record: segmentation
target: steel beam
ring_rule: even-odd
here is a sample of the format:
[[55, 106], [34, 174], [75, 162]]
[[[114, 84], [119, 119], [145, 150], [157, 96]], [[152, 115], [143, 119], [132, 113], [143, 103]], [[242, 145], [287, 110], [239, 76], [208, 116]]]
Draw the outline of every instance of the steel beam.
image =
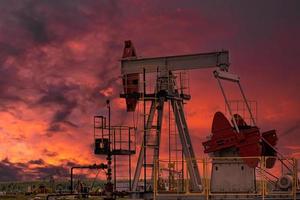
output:
[[218, 67], [226, 71], [228, 70], [229, 64], [229, 51], [218, 51], [220, 52], [215, 52], [195, 54], [184, 55], [172, 56], [161, 57], [143, 58], [137, 58], [133, 57], [129, 58], [125, 58], [121, 60], [121, 71], [122, 75], [130, 74], [135, 73], [143, 73], [143, 69], [145, 69], [146, 73], [150, 73], [160, 71], [168, 71], [185, 70], [205, 68], [211, 68]]

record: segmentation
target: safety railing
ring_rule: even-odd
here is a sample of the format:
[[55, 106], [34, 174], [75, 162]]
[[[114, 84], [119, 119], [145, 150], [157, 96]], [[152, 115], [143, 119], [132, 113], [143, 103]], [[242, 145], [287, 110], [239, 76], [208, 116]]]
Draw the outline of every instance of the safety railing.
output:
[[[247, 109], [247, 105], [244, 100], [228, 100], [228, 104], [230, 108], [232, 113], [237, 114], [238, 114], [244, 119], [247, 124], [252, 126], [254, 125], [250, 114]], [[257, 123], [258, 119], [258, 105], [257, 101], [250, 100], [246, 100], [248, 104], [255, 122]], [[230, 112], [227, 106], [225, 104], [225, 114], [229, 119], [231, 118], [230, 113]]]
[[[281, 159], [273, 157], [213, 157], [209, 158], [194, 159], [198, 165], [198, 169], [201, 175], [201, 184], [199, 184], [199, 191], [193, 191], [191, 186], [191, 180], [189, 176], [186, 160], [178, 161], [181, 167], [174, 170], [168, 162], [167, 160], [158, 160], [155, 162], [154, 173], [154, 199], [161, 199], [169, 197], [181, 197], [198, 196], [202, 199], [224, 199], [241, 198], [280, 199], [296, 199], [296, 195], [298, 186], [297, 169], [297, 161], [293, 158], [289, 158]], [[268, 169], [266, 163], [267, 159], [275, 159], [276, 162], [273, 168]], [[253, 168], [249, 167], [244, 161], [251, 158], [253, 162], [257, 162], [257, 167]]]
[[264, 182], [265, 186], [265, 195], [268, 196], [280, 195], [281, 196], [287, 196], [285, 195], [292, 196], [294, 200], [295, 199], [298, 186], [297, 169], [297, 160], [294, 158], [287, 158], [281, 159], [273, 157], [265, 157], [265, 162], [269, 159], [276, 159], [276, 162], [273, 168], [269, 169], [265, 167], [265, 174], [269, 176], [268, 178], [273, 180], [271, 181], [266, 181]]
[[106, 118], [102, 116], [94, 116], [94, 131], [95, 149], [95, 154], [102, 154], [106, 155], [109, 153], [113, 155], [128, 155], [135, 154], [136, 150], [136, 130], [134, 127], [124, 126], [109, 126], [108, 127]]

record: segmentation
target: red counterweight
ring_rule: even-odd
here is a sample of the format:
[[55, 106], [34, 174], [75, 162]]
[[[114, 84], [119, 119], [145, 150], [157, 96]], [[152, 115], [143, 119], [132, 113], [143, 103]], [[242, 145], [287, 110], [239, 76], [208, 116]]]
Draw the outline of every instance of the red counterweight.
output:
[[[250, 157], [272, 156], [276, 156], [276, 152], [274, 146], [276, 145], [278, 138], [277, 138], [275, 130], [268, 131], [260, 134], [259, 128], [255, 126], [251, 126], [247, 125], [243, 118], [237, 114], [234, 115], [235, 120], [239, 129], [238, 133], [234, 127], [233, 127], [223, 113], [219, 112], [216, 112], [213, 119], [212, 128], [212, 134], [211, 138], [207, 141], [203, 142], [204, 150], [205, 153], [221, 153], [226, 151], [230, 149], [237, 153], [237, 156], [242, 157], [244, 161], [248, 166], [253, 168], [258, 165], [259, 159], [257, 158], [252, 158]], [[273, 168], [276, 159], [271, 158], [267, 159], [266, 166], [268, 168]]]
[[[139, 74], [137, 73], [131, 73], [133, 74], [128, 74], [123, 77], [123, 84], [124, 92], [126, 96], [126, 103], [127, 111], [129, 112], [134, 112], [137, 104], [138, 98], [134, 96], [134, 95], [138, 96], [139, 90]], [[126, 40], [128, 41], [125, 41], [125, 45], [122, 58], [124, 59], [125, 58], [136, 57], [136, 52], [132, 42], [130, 40]]]

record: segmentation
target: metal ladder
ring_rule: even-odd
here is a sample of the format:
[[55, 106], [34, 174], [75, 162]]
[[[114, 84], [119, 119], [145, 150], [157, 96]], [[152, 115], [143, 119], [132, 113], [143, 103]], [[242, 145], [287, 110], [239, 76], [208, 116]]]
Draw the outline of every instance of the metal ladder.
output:
[[[135, 172], [132, 186], [132, 190], [135, 191], [137, 190], [139, 178], [143, 167], [144, 171], [144, 190], [146, 191], [151, 190], [151, 185], [147, 184], [147, 179], [150, 178], [153, 180], [154, 164], [155, 161], [158, 160], [159, 154], [159, 149], [161, 132], [162, 120], [162, 115], [164, 104], [164, 100], [162, 99], [157, 100], [153, 99], [151, 101], [150, 111], [149, 114], [146, 114], [147, 118], [147, 121], [143, 130], [144, 134], [143, 141], [141, 147]], [[153, 123], [156, 111], [157, 112], [155, 125]], [[151, 178], [146, 175], [149, 174], [148, 171], [151, 171]], [[155, 131], [154, 133], [153, 135], [153, 131]]]
[[[169, 159], [168, 163], [169, 177], [169, 188], [170, 190], [174, 190], [178, 192], [183, 191], [184, 183], [183, 184], [184, 178], [183, 180], [184, 172], [184, 158], [183, 151], [181, 143], [177, 129], [176, 122], [174, 117], [173, 112], [171, 109], [171, 104], [169, 101], [169, 128], [168, 126], [169, 132]], [[174, 185], [175, 183], [171, 180], [172, 178], [171, 176], [174, 172], [181, 173], [181, 177], [177, 177], [176, 184], [178, 185]], [[180, 180], [182, 185], [181, 189], [179, 186]], [[173, 165], [173, 169], [171, 169], [172, 164]]]
[[186, 120], [184, 114], [182, 103], [183, 102], [173, 99], [172, 98], [171, 102], [179, 134], [183, 149], [184, 155], [186, 159], [187, 166], [191, 180], [191, 182], [192, 190], [198, 192], [202, 190], [201, 178], [200, 175], [197, 162], [195, 156], [195, 155], [189, 133]]

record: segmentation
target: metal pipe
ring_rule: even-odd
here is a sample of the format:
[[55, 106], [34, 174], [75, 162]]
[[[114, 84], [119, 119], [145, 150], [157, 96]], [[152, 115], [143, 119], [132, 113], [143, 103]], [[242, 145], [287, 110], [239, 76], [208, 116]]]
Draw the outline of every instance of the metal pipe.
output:
[[[167, 139], [169, 139], [168, 143], [169, 141], [169, 165], [171, 162], [171, 107], [170, 102], [169, 100], [168, 109], [168, 124], [169, 134], [169, 138]], [[170, 167], [169, 170], [169, 185], [171, 185], [171, 179], [170, 181], [171, 174]], [[177, 155], [177, 152], [176, 153]]]
[[70, 181], [71, 181], [70, 185], [71, 195], [73, 192], [73, 171], [74, 167], [71, 167], [71, 174]]
[[[107, 156], [107, 181], [106, 186], [107, 184], [108, 188], [111, 188], [112, 180], [112, 170], [111, 168], [112, 160], [111, 137], [110, 130], [111, 132], [111, 115], [110, 100], [107, 100], [106, 103], [107, 103], [108, 113], [108, 134], [109, 146], [109, 150]], [[112, 198], [112, 196], [111, 196], [113, 191], [109, 191], [107, 193], [107, 199]], [[113, 188], [111, 189], [113, 190]]]
[[[132, 189], [131, 184], [131, 154], [130, 152], [129, 155], [128, 161], [129, 163], [128, 162], [129, 167], [129, 171], [128, 172], [129, 174], [128, 173], [129, 178], [129, 191], [133, 190]], [[129, 144], [129, 151], [131, 152], [131, 130], [133, 129], [129, 128], [128, 138], [129, 142], [128, 146]]]
[[239, 87], [245, 103], [247, 107], [249, 113], [254, 126], [256, 126], [256, 122], [255, 121], [249, 105], [245, 95], [243, 91], [242, 87], [239, 81], [237, 82]]
[[225, 100], [225, 102], [229, 111], [230, 115], [231, 115], [234, 126], [237, 132], [239, 133], [239, 129], [237, 125], [236, 120], [233, 115], [231, 109], [227, 98], [221, 82], [219, 78], [217, 77], [219, 76], [215, 76], [217, 80], [220, 87], [222, 93]]
[[143, 146], [144, 150], [144, 192], [146, 192], [146, 184], [147, 174], [146, 176], [147, 171], [146, 167], [147, 163], [146, 156], [147, 137], [146, 132], [147, 134], [146, 125], [147, 127], [146, 120], [146, 103], [145, 99], [146, 89], [146, 79], [145, 75], [146, 71], [144, 67], [143, 70], [143, 94], [144, 96], [143, 101], [144, 99], [143, 103], [143, 107], [144, 117], [143, 115], [144, 119], [143, 118], [144, 122], [144, 148]]
[[[114, 172], [113, 176], [114, 178], [114, 190], [116, 191], [117, 175], [116, 166], [117, 168], [117, 159], [116, 155], [113, 155], [114, 163], [113, 162]], [[116, 129], [113, 129], [113, 150], [117, 149], [116, 148]], [[119, 131], [121, 132], [121, 128]], [[121, 151], [121, 146], [120, 149]]]

